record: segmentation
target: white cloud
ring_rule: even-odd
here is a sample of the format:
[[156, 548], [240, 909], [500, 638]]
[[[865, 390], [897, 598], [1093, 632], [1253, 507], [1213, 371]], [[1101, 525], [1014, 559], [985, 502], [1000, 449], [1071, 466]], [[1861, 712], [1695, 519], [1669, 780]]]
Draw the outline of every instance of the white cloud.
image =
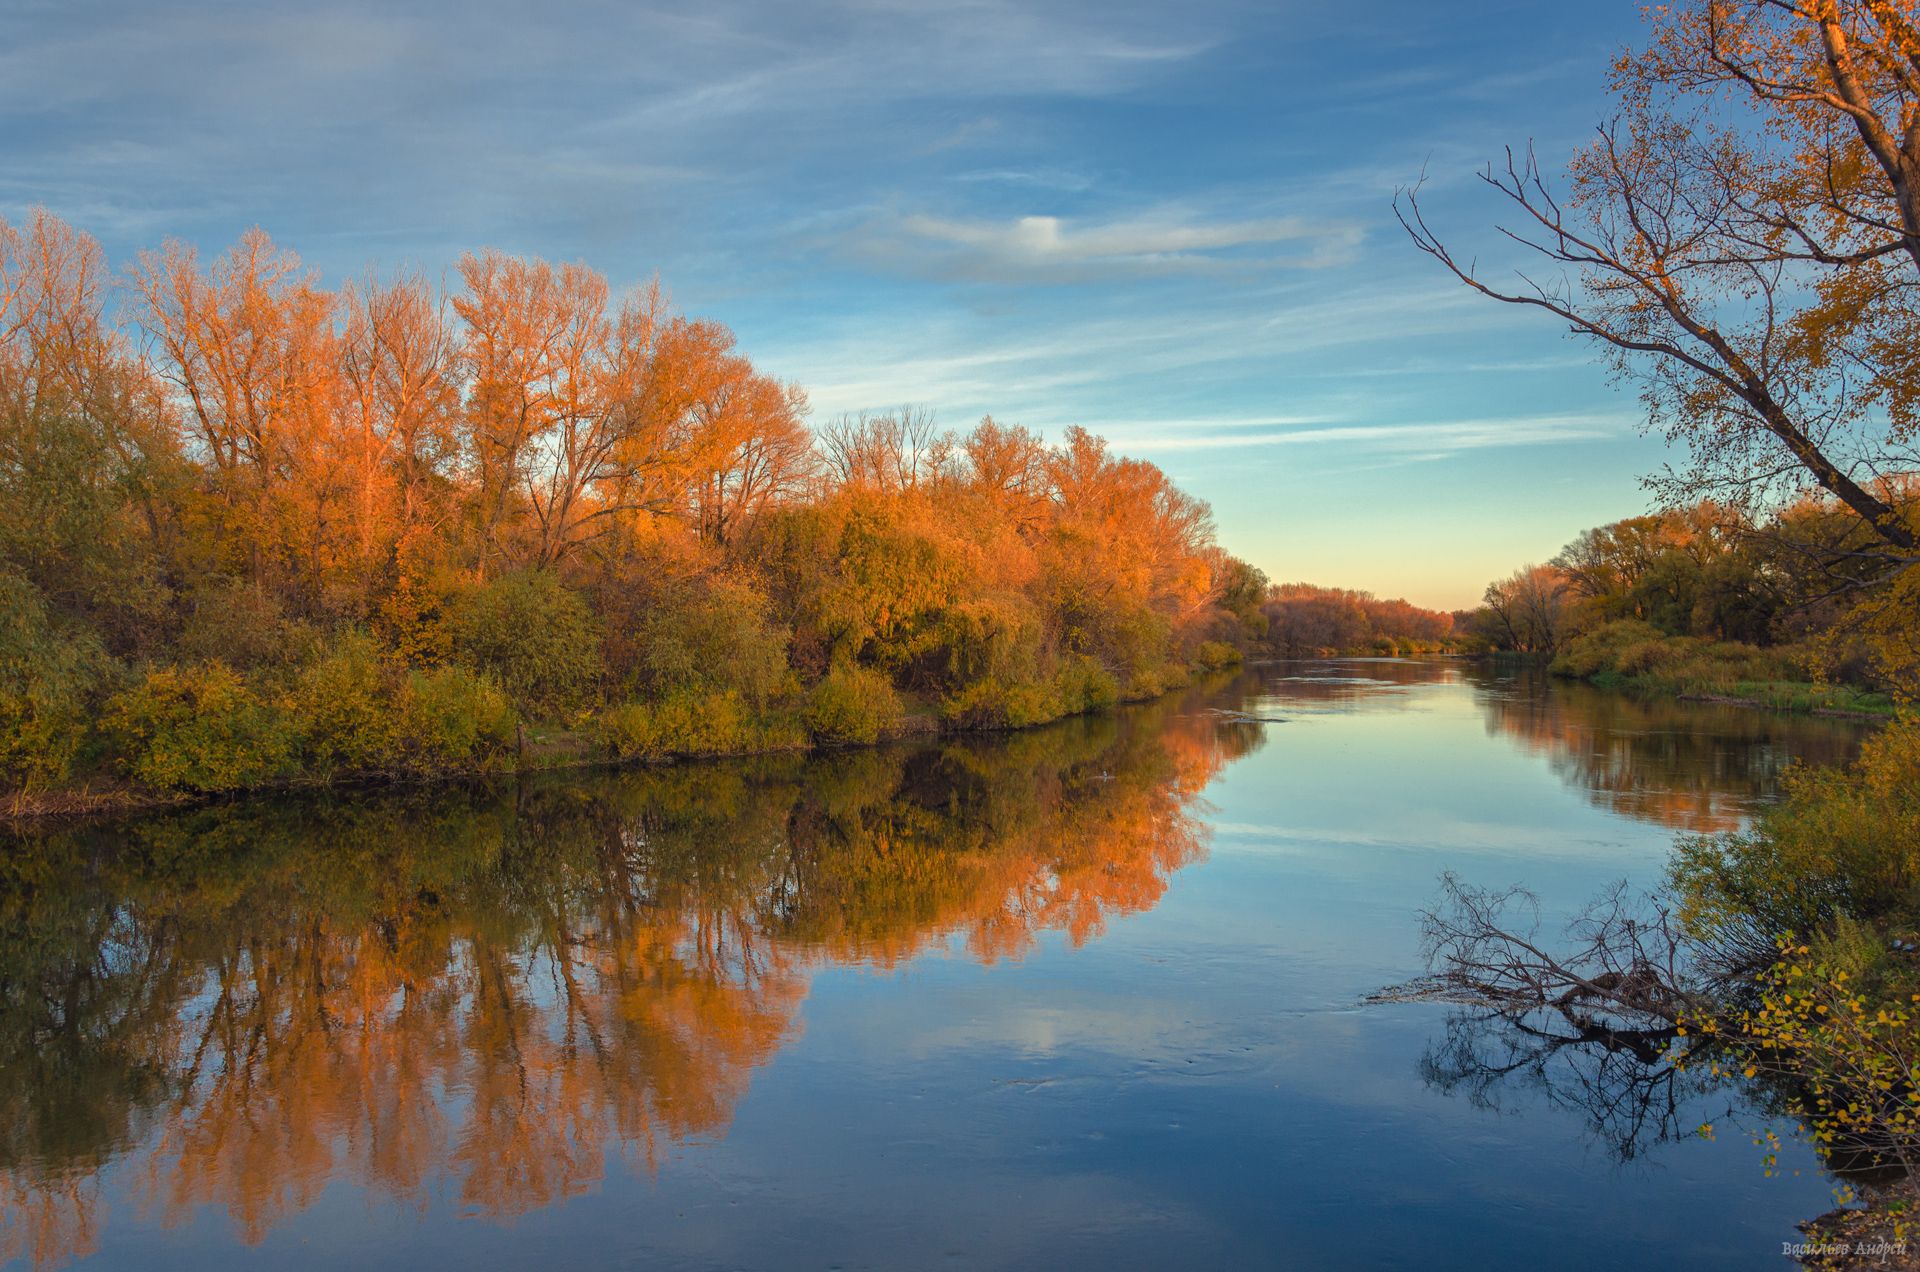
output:
[[[1254, 269], [1319, 267], [1344, 261], [1363, 236], [1358, 225], [1290, 216], [1216, 220], [1165, 208], [1141, 217], [1092, 222], [1049, 215], [1027, 215], [1008, 220], [964, 220], [917, 213], [859, 231], [857, 248], [861, 256], [913, 270], [974, 281], [1096, 281], [1112, 277]], [[1282, 245], [1292, 245], [1288, 252], [1269, 251]]]
[[[1143, 435], [1198, 432], [1231, 426], [1343, 425], [1371, 418], [1394, 422], [1433, 407], [1431, 401], [1388, 401], [1393, 395], [1372, 386], [1331, 383], [1316, 374], [1334, 365], [1367, 368], [1396, 364], [1415, 340], [1438, 335], [1501, 338], [1528, 327], [1524, 317], [1443, 282], [1329, 288], [1315, 285], [1219, 288], [1164, 304], [1163, 299], [1117, 294], [1094, 315], [1077, 305], [1064, 320], [1031, 313], [927, 309], [851, 314], [833, 322], [817, 322], [803, 341], [759, 339], [750, 346], [759, 365], [805, 384], [818, 416], [911, 403], [933, 407], [952, 422], [966, 422], [983, 412], [1048, 430], [1075, 421], [1102, 433], [1124, 427]], [[1243, 400], [1216, 412], [1195, 403], [1221, 385], [1253, 387], [1278, 410]]]
[[1573, 413], [1373, 425], [1353, 424], [1257, 429], [1258, 422], [1228, 419], [1209, 424], [1206, 420], [1162, 422], [1157, 433], [1134, 433], [1141, 425], [1111, 424], [1104, 430], [1116, 444], [1141, 453], [1285, 446], [1331, 446], [1431, 460], [1464, 451], [1510, 446], [1557, 444], [1619, 436], [1632, 428], [1632, 421], [1617, 414]]
[[1072, 193], [1083, 192], [1093, 187], [1095, 180], [1090, 174], [1065, 168], [995, 168], [971, 170], [952, 174], [948, 180], [965, 184], [1000, 184], [1041, 188]]

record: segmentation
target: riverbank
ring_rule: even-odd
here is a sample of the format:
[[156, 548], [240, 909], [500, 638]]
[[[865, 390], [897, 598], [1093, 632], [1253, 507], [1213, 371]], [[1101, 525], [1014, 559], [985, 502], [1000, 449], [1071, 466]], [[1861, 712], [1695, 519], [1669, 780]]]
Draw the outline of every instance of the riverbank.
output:
[[737, 701], [628, 704], [572, 725], [512, 726], [510, 749], [504, 732], [495, 746], [477, 748], [470, 762], [305, 773], [228, 788], [159, 790], [103, 773], [80, 787], [7, 793], [0, 805], [0, 828], [190, 808], [219, 802], [307, 790], [429, 786], [490, 777], [673, 764], [695, 761], [855, 749], [923, 738], [1018, 731], [1154, 700], [1189, 688], [1199, 679], [1224, 677], [1240, 666], [1237, 660], [1197, 664], [1154, 683], [1152, 692], [1089, 694], [1074, 702], [1052, 699], [1061, 710], [943, 716], [934, 705], [895, 698], [884, 705], [836, 703], [829, 718], [816, 710], [742, 715]]
[[[1774, 770], [1778, 786], [1737, 818], [1703, 825], [1680, 822], [1663, 884], [1640, 894], [1609, 890], [1578, 910], [1559, 947], [1534, 935], [1530, 893], [1478, 891], [1448, 877], [1441, 902], [1422, 917], [1430, 977], [1386, 998], [1414, 998], [1482, 1010], [1521, 1048], [1567, 1024], [1563, 1045], [1635, 1054], [1617, 1093], [1622, 1100], [1688, 1074], [1703, 1095], [1736, 1086], [1758, 1123], [1737, 1119], [1763, 1149], [1763, 1169], [1777, 1175], [1789, 1141], [1849, 1182], [1874, 1176], [1875, 1188], [1853, 1183], [1866, 1210], [1833, 1212], [1802, 1226], [1812, 1267], [1879, 1266], [1878, 1255], [1906, 1237], [1915, 1215], [1909, 1171], [1920, 1161], [1920, 1031], [1920, 719], [1904, 713], [1864, 736], [1851, 762], [1811, 756]], [[1631, 752], [1589, 732], [1577, 750], [1604, 757], [1608, 777], [1630, 772]], [[1464, 1054], [1468, 1074], [1489, 1049], [1476, 1046]], [[1760, 731], [1789, 737], [1796, 727], [1783, 722]], [[1845, 1261], [1864, 1246], [1874, 1261]], [[1698, 1132], [1712, 1139], [1712, 1118]], [[1659, 733], [1663, 745], [1682, 733]]]
[[1839, 1208], [1799, 1225], [1806, 1239], [1788, 1251], [1803, 1266], [1830, 1272], [1915, 1272], [1920, 1269], [1920, 1186], [1909, 1178], [1887, 1186], [1862, 1188], [1862, 1206]]
[[1674, 685], [1621, 679], [1610, 681], [1595, 678], [1587, 681], [1599, 687], [1668, 696], [1684, 701], [1860, 720], [1890, 720], [1897, 714], [1898, 706], [1888, 696], [1843, 685], [1830, 685], [1811, 682], [1731, 683], [1703, 691]]
[[1763, 646], [1665, 634], [1643, 622], [1614, 622], [1575, 638], [1553, 656], [1547, 667], [1554, 676], [1582, 680], [1601, 688], [1715, 704], [1861, 719], [1890, 719], [1899, 709], [1894, 697], [1873, 687], [1823, 675], [1820, 652], [1804, 645]]

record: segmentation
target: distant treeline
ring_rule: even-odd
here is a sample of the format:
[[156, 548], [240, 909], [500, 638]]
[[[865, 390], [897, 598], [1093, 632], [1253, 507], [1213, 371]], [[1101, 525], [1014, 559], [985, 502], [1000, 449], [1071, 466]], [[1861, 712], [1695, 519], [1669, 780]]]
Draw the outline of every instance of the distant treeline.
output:
[[367, 276], [330, 291], [258, 230], [211, 262], [175, 241], [114, 276], [94, 239], [43, 213], [16, 227], [0, 221], [0, 797], [19, 809], [80, 797], [207, 792], [362, 774], [457, 771], [564, 754], [648, 757], [869, 741], [908, 722], [957, 728], [1023, 725], [1163, 691], [1198, 667], [1230, 665], [1264, 627], [1265, 578], [1215, 545], [1210, 512], [1149, 463], [1120, 457], [1078, 428], [1057, 445], [990, 419], [959, 435], [914, 410], [839, 419], [810, 432], [804, 393], [756, 370], [721, 324], [674, 314], [656, 285], [616, 296], [592, 269], [487, 253], [465, 255], [446, 293], [418, 275]]
[[1448, 612], [1423, 609], [1401, 599], [1382, 600], [1367, 592], [1294, 583], [1272, 586], [1262, 609], [1267, 622], [1266, 639], [1275, 652], [1285, 657], [1307, 657], [1340, 654], [1394, 655], [1433, 652], [1453, 646], [1454, 616]]

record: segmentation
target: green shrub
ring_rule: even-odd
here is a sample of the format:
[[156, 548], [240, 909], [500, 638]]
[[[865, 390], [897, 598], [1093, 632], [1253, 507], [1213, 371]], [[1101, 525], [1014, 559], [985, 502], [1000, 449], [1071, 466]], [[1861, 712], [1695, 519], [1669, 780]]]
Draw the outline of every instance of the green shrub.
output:
[[1007, 683], [1035, 679], [1040, 673], [1044, 632], [1038, 614], [1021, 599], [1000, 595], [957, 601], [942, 612], [934, 641], [945, 658], [943, 682], [949, 689], [980, 679], [996, 679]]
[[833, 743], [871, 743], [900, 720], [903, 705], [888, 676], [877, 670], [843, 665], [830, 671], [810, 693], [804, 713], [804, 724], [810, 736], [819, 741]]
[[1644, 640], [1627, 645], [1615, 654], [1612, 670], [1623, 676], [1636, 676], [1650, 673], [1675, 663], [1686, 655], [1676, 642], [1661, 640]]
[[1803, 682], [1813, 674], [1808, 650], [1796, 647], [1763, 648], [1738, 642], [1709, 642], [1696, 637], [1667, 635], [1648, 623], [1628, 618], [1605, 624], [1571, 640], [1549, 667], [1554, 675], [1585, 679], [1625, 678], [1673, 691], [1733, 693], [1744, 683]]
[[[1155, 696], [1161, 692], [1168, 677], [1167, 654], [1172, 641], [1172, 625], [1164, 616], [1144, 608], [1116, 613], [1109, 625], [1104, 649], [1107, 665], [1116, 667], [1125, 698], [1134, 699]], [[1096, 643], [1089, 652], [1101, 652], [1104, 645]]]
[[600, 679], [602, 671], [599, 626], [584, 600], [548, 571], [519, 571], [467, 589], [455, 597], [448, 618], [451, 643], [456, 658], [492, 676], [520, 708], [536, 715], [563, 715], [581, 708]]
[[511, 754], [517, 740], [516, 715], [507, 695], [491, 679], [457, 665], [413, 673], [408, 679], [402, 728], [407, 763], [422, 769], [488, 766]]
[[970, 729], [1005, 727], [1007, 722], [1004, 700], [1004, 689], [996, 680], [982, 679], [965, 685], [940, 700], [939, 710], [942, 721], [952, 727]]
[[595, 719], [599, 739], [616, 757], [624, 759], [660, 759], [679, 756], [708, 756], [803, 748], [807, 739], [795, 721], [757, 715], [751, 711], [737, 690], [706, 693], [686, 692], [652, 703], [626, 703], [602, 713]]
[[38, 589], [24, 579], [0, 573], [0, 788], [33, 789], [56, 784], [69, 775], [89, 735], [90, 702], [112, 668], [109, 660], [94, 638], [61, 632], [51, 623]]
[[1794, 768], [1787, 776], [1783, 800], [1762, 810], [1751, 832], [1684, 839], [1676, 850], [1671, 879], [1683, 902], [1683, 915], [1696, 934], [1754, 958], [1769, 957], [1777, 937], [1821, 931], [1842, 916], [1865, 921], [1920, 922], [1920, 720], [1908, 715], [1893, 722], [1863, 746], [1858, 760], [1849, 768]]
[[660, 700], [678, 693], [736, 690], [756, 710], [781, 692], [788, 677], [788, 637], [771, 622], [765, 597], [745, 582], [723, 575], [676, 587], [660, 589], [652, 604], [637, 607], [621, 626], [620, 642], [631, 665], [624, 674], [629, 691]]
[[1184, 666], [1166, 663], [1160, 663], [1133, 668], [1124, 689], [1123, 696], [1128, 701], [1140, 701], [1156, 697], [1173, 689], [1182, 687], [1190, 682], [1191, 676]]
[[733, 754], [751, 749], [750, 714], [740, 694], [732, 689], [720, 692], [676, 694], [655, 705], [655, 721], [659, 746], [665, 754], [691, 756]]
[[664, 753], [660, 745], [660, 731], [655, 718], [655, 703], [629, 702], [616, 705], [598, 713], [593, 720], [595, 735], [614, 757], [625, 760], [660, 758]]
[[1049, 686], [1022, 682], [1005, 687], [1003, 698], [1005, 722], [1009, 727], [1024, 728], [1058, 719], [1065, 713], [1063, 704]]
[[955, 727], [972, 729], [1023, 728], [1055, 720], [1069, 713], [1070, 707], [1062, 695], [1058, 680], [1045, 685], [1022, 682], [1008, 683], [992, 678], [971, 683], [942, 701], [942, 718]]
[[1609, 623], [1575, 637], [1565, 645], [1550, 665], [1550, 672], [1557, 676], [1584, 679], [1610, 673], [1617, 673], [1620, 654], [1627, 648], [1665, 639], [1664, 633], [1651, 625], [1633, 618]]
[[[1241, 651], [1232, 645], [1219, 641], [1206, 641], [1199, 646], [1195, 655], [1195, 662], [1205, 671], [1220, 671], [1240, 664], [1243, 659]], [[1390, 639], [1384, 652], [1390, 654], [1399, 652], [1398, 647]]]
[[126, 773], [141, 784], [161, 792], [212, 792], [240, 789], [269, 782], [291, 771], [297, 732], [285, 713], [258, 698], [232, 669], [217, 661], [193, 667], [160, 667], [150, 670], [141, 682], [113, 697], [107, 705], [106, 726]]
[[393, 767], [401, 755], [405, 703], [371, 639], [355, 632], [339, 640], [329, 651], [299, 671], [287, 704], [310, 768], [323, 772], [369, 771]]
[[1119, 687], [1113, 676], [1093, 658], [1083, 655], [1068, 655], [1063, 660], [1055, 678], [1055, 693], [1065, 714], [1075, 714], [1109, 708], [1119, 701]]

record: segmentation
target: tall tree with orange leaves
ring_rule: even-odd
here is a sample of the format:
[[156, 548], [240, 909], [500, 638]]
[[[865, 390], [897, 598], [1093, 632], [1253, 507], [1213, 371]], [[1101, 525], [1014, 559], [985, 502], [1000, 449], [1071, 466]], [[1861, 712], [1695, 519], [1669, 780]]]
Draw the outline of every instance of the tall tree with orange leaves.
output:
[[272, 582], [292, 585], [313, 597], [346, 546], [348, 459], [335, 434], [337, 299], [301, 268], [298, 256], [277, 246], [257, 228], [205, 269], [194, 250], [178, 240], [141, 256], [133, 274], [135, 314], [155, 343], [160, 373], [179, 390], [192, 454], [204, 467], [220, 527], [218, 542], [242, 554], [241, 565], [256, 586]]
[[446, 307], [420, 275], [402, 275], [386, 283], [373, 276], [343, 289], [344, 323], [338, 347], [342, 410], [349, 418], [343, 441], [350, 442], [355, 519], [361, 555], [370, 567], [387, 568], [445, 523], [450, 512], [447, 488], [456, 454], [459, 417], [459, 340]]

